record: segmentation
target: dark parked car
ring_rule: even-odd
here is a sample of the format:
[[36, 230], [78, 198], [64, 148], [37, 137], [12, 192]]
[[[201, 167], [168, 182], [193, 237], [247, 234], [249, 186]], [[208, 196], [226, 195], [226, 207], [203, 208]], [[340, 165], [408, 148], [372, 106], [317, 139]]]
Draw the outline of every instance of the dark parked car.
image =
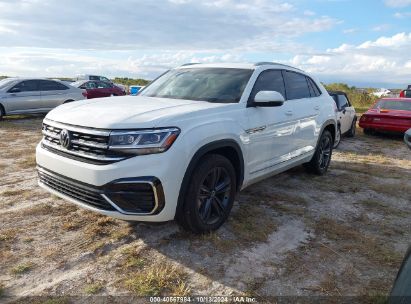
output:
[[395, 280], [394, 285], [391, 291], [390, 298], [388, 302], [390, 304], [411, 304], [411, 246], [407, 253]]
[[85, 80], [81, 80], [83, 81], [78, 81], [71, 84], [71, 85], [76, 87], [82, 89], [86, 90], [88, 99], [104, 97], [117, 96], [122, 96], [127, 94], [123, 90], [110, 82]]
[[410, 129], [405, 133], [404, 140], [406, 144], [407, 144], [410, 149], [411, 149], [411, 129]]

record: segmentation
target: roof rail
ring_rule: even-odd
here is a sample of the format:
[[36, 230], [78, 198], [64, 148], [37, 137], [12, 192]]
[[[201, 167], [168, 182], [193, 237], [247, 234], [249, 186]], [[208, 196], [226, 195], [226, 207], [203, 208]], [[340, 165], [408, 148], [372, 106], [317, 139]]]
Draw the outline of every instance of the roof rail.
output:
[[285, 64], [274, 62], [259, 62], [254, 64], [255, 66], [270, 65], [278, 65], [291, 68], [302, 71], [301, 69]]
[[199, 63], [184, 63], [186, 64], [182, 64], [181, 67], [186, 66], [194, 65], [201, 64]]

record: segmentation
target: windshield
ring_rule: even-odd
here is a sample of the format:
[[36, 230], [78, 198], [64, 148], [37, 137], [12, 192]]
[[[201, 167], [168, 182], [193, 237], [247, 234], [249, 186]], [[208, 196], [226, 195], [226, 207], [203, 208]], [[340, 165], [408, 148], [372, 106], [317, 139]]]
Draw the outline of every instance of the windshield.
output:
[[14, 78], [6, 78], [1, 80], [0, 81], [0, 89], [2, 89], [8, 86], [13, 82], [14, 82], [18, 81]]
[[216, 103], [238, 103], [245, 88], [254, 70], [242, 69], [216, 68], [191, 68], [189, 69], [181, 69], [171, 70], [153, 82], [140, 93], [141, 96], [180, 99], [206, 101]]
[[411, 111], [411, 102], [402, 101], [388, 100], [380, 100], [374, 107], [375, 109], [380, 108], [378, 109], [397, 110], [402, 110]]

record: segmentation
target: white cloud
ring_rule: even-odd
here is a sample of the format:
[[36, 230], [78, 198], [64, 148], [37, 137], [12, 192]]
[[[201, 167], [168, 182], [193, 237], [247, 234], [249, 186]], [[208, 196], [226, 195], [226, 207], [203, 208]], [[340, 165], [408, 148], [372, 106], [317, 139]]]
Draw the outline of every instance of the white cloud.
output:
[[296, 56], [289, 62], [303, 69], [326, 78], [340, 79], [340, 81], [358, 81], [393, 83], [404, 84], [410, 81], [409, 76], [409, 70], [405, 66], [411, 63], [408, 56], [411, 52], [411, 33], [400, 33], [389, 37], [381, 37], [373, 41], [369, 41], [356, 45], [344, 44], [337, 48], [325, 50], [325, 53], [299, 56]]
[[394, 14], [394, 17], [398, 19], [402, 19], [411, 17], [411, 12], [398, 12]]
[[405, 7], [411, 5], [411, 0], [385, 0], [385, 4], [390, 7], [395, 8]]

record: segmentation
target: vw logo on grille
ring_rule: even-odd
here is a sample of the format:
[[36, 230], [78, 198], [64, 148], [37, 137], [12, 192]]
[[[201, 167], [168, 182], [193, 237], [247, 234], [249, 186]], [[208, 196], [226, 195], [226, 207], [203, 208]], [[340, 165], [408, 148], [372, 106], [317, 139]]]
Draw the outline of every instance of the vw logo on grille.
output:
[[59, 139], [61, 146], [67, 149], [70, 147], [71, 143], [71, 135], [68, 130], [64, 129], [60, 132], [60, 139]]

